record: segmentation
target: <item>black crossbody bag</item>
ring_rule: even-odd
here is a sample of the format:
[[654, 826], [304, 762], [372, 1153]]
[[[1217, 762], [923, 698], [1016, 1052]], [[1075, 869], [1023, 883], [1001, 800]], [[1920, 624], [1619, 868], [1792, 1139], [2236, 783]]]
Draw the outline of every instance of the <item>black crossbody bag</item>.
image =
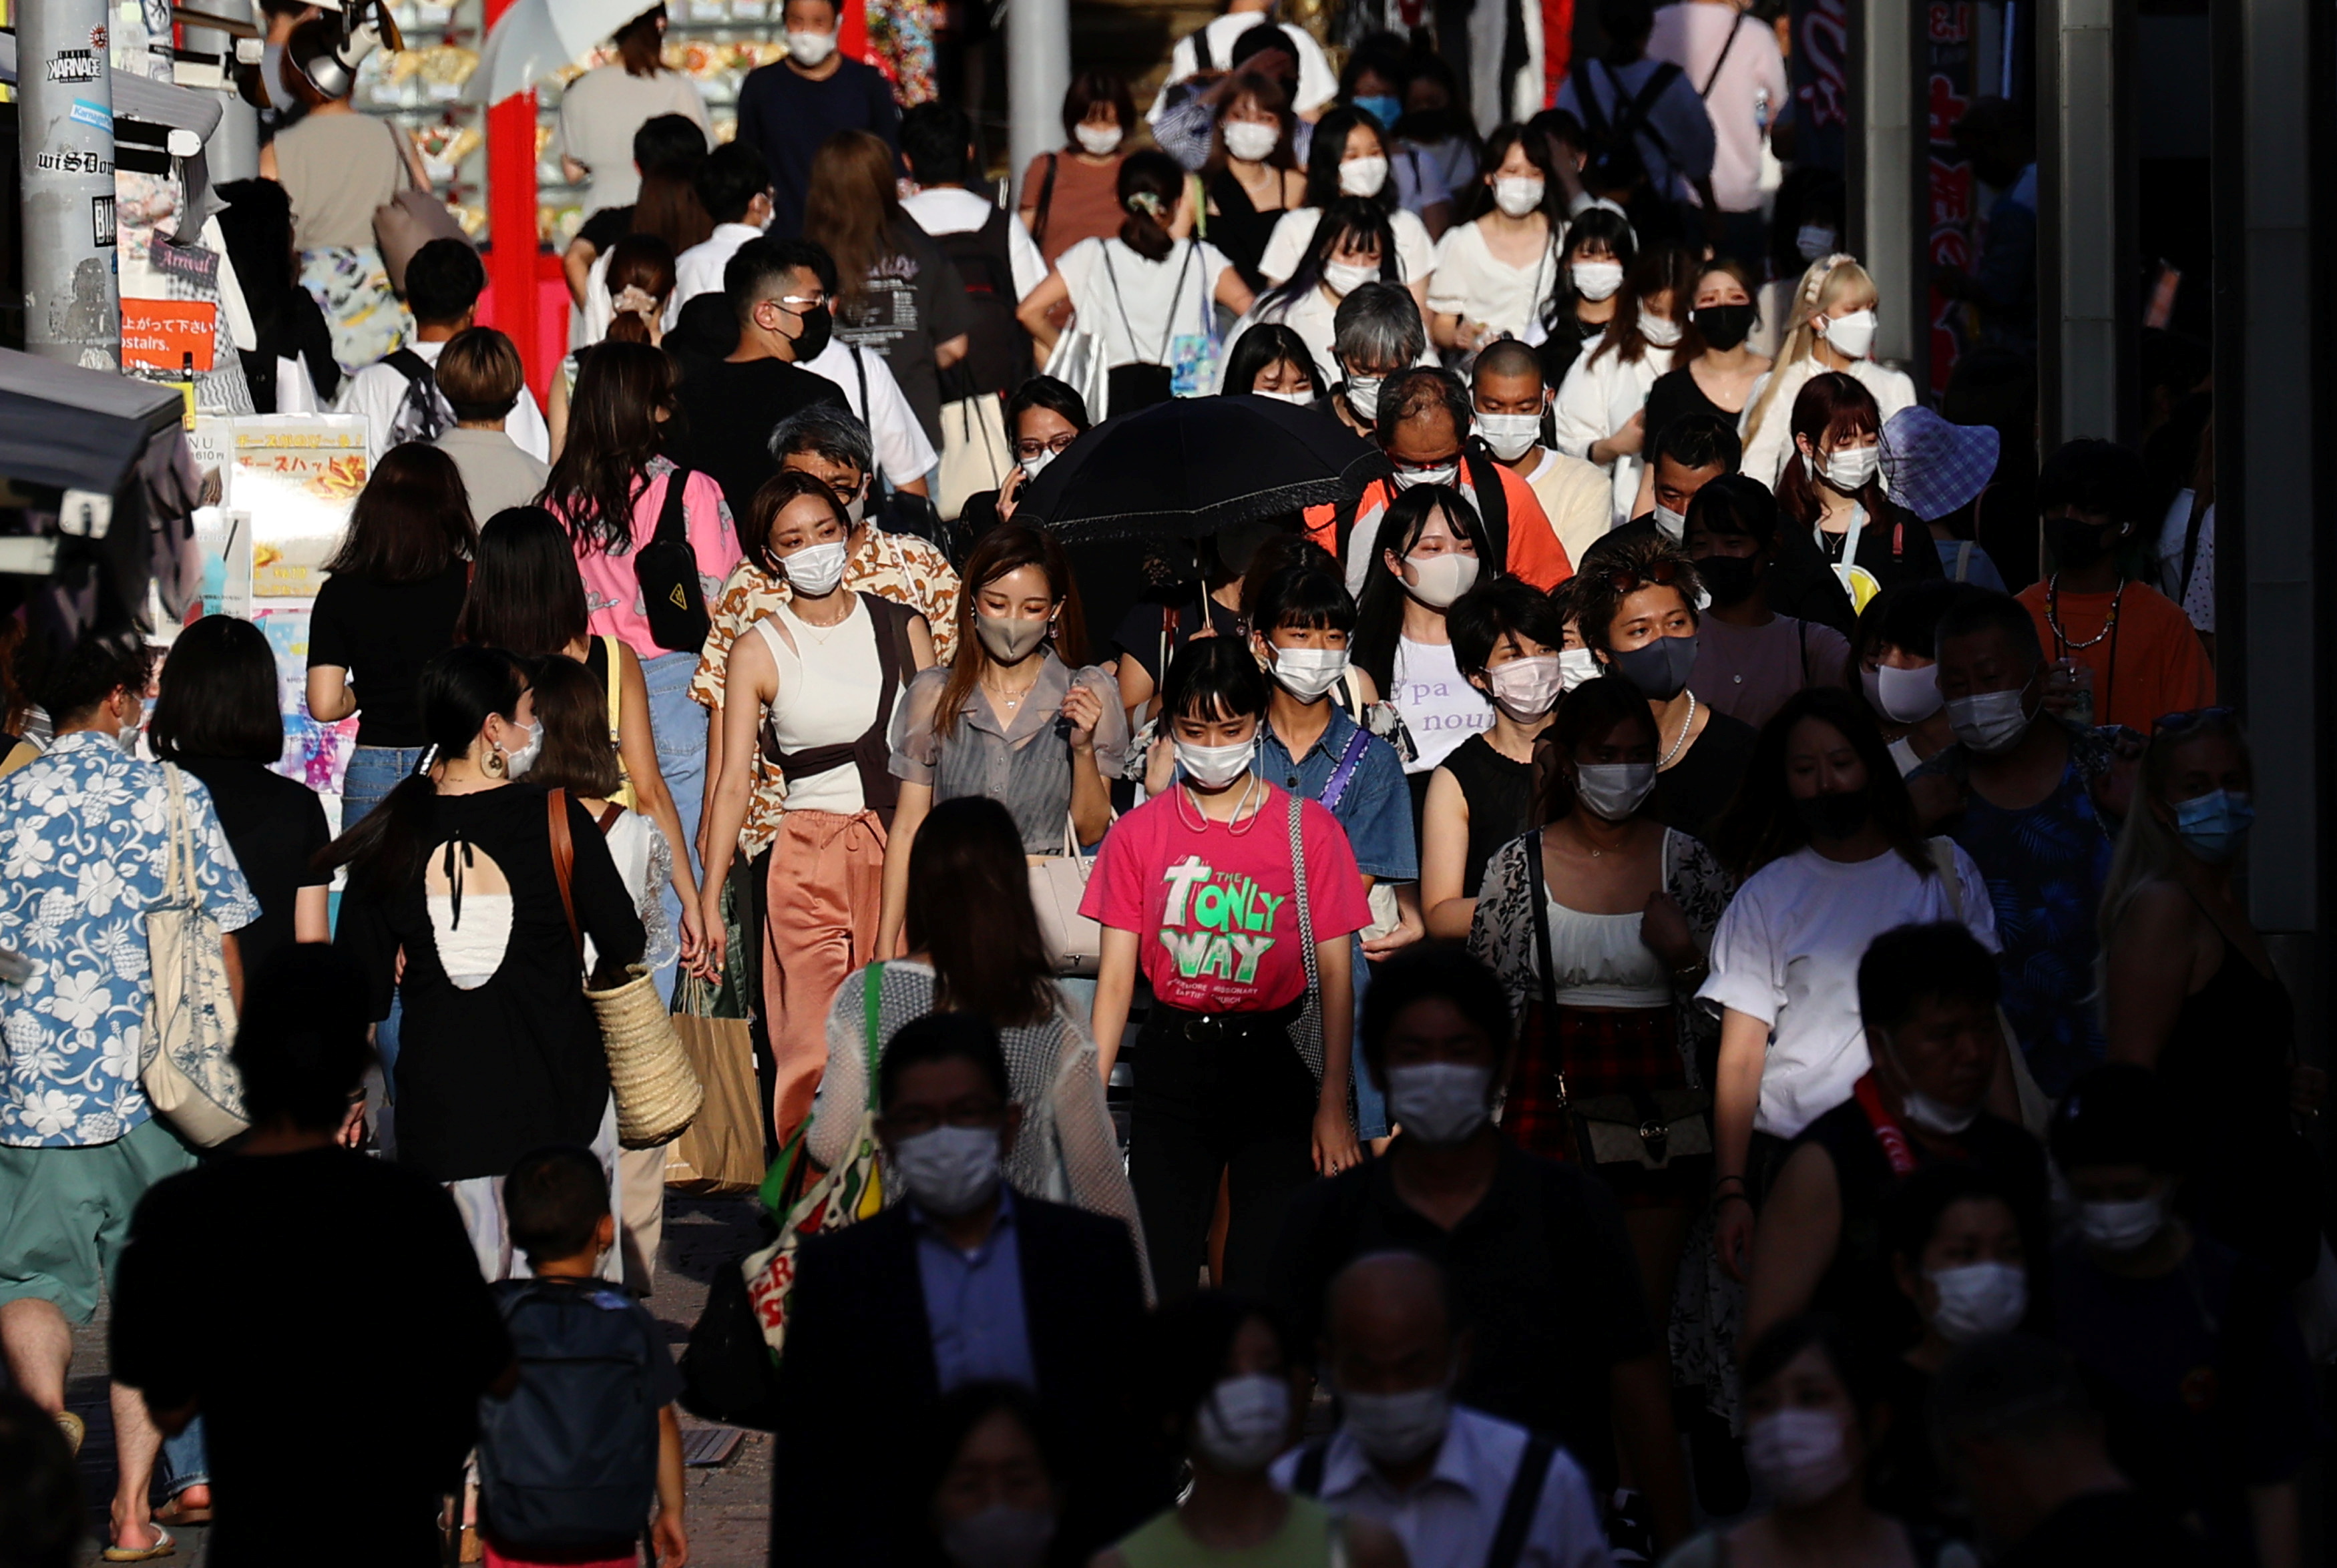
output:
[[636, 554], [636, 576], [641, 589], [644, 612], [652, 638], [659, 647], [674, 651], [696, 651], [702, 648], [710, 627], [695, 556], [687, 535], [684, 498], [690, 470], [677, 467], [670, 476], [655, 534]]

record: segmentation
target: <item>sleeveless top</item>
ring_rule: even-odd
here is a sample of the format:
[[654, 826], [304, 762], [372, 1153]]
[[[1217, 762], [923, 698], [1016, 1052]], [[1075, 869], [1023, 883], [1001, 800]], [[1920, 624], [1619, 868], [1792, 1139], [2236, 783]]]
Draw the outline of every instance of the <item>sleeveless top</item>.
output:
[[2159, 1057], [2157, 1070], [2173, 1103], [2191, 1108], [2201, 1121], [2214, 1126], [2261, 1125], [2286, 1117], [2290, 1058], [2294, 1037], [2294, 1008], [2282, 980], [2265, 975], [2225, 936], [2222, 961], [2205, 987], [2185, 998]]
[[[778, 700], [765, 715], [764, 744], [767, 755], [802, 753], [819, 747], [852, 745], [878, 716], [884, 685], [875, 619], [856, 595], [851, 615], [833, 628], [812, 627], [795, 613], [789, 601], [776, 605], [773, 615], [755, 623], [778, 669]], [[848, 758], [817, 772], [789, 774], [786, 810], [855, 814], [867, 806], [859, 768]], [[796, 643], [790, 648], [775, 623], [783, 617]]]
[[1445, 758], [1444, 765], [1461, 788], [1469, 809], [1469, 826], [1462, 896], [1475, 899], [1481, 891], [1485, 868], [1494, 852], [1531, 826], [1533, 765], [1515, 762], [1498, 752], [1482, 733], [1472, 735]]
[[1345, 1563], [1345, 1538], [1329, 1509], [1312, 1498], [1292, 1495], [1283, 1527], [1271, 1540], [1241, 1551], [1219, 1552], [1205, 1548], [1184, 1530], [1174, 1507], [1159, 1514], [1124, 1539], [1117, 1549], [1129, 1568], [1323, 1568]]
[[1210, 180], [1207, 195], [1216, 202], [1219, 211], [1206, 218], [1207, 238], [1231, 261], [1252, 291], [1261, 291], [1267, 286], [1259, 266], [1273, 230], [1287, 209], [1282, 205], [1266, 210], [1257, 208], [1244, 187], [1228, 169]]

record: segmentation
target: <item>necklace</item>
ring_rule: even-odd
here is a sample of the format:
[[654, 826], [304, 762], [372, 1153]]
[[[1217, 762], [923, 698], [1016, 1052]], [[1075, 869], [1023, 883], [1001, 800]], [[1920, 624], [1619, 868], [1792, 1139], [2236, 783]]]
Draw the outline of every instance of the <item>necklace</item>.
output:
[[851, 620], [856, 597], [846, 596], [844, 612], [836, 621], [825, 623], [812, 621], [792, 599], [789, 605], [791, 617], [807, 633], [815, 646], [824, 646], [835, 633]]
[[1692, 691], [1687, 693], [1688, 706], [1682, 727], [1677, 739], [1659, 760], [1657, 766], [1659, 772], [1669, 767], [1687, 744], [1697, 708], [1697, 699]]
[[2049, 628], [2063, 648], [2072, 651], [2080, 650], [2098, 645], [2114, 634], [2119, 616], [2126, 582], [2122, 579], [2115, 593], [2102, 628], [2093, 638], [2081, 642], [2070, 638], [2058, 616], [2058, 572], [2048, 580], [2047, 617]]
[[983, 688], [993, 701], [1009, 709], [1017, 708], [1035, 687], [1039, 675], [1035, 672], [1032, 678], [1009, 694], [1008, 689], [985, 678], [982, 682]]

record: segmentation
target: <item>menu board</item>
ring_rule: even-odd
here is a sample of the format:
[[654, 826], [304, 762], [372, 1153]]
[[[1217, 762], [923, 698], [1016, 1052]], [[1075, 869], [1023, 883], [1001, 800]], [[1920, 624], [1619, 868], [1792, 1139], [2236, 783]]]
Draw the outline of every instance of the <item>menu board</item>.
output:
[[259, 598], [313, 598], [324, 577], [320, 570], [337, 546], [368, 474], [367, 424], [361, 416], [329, 414], [240, 416], [233, 421], [233, 463], [225, 492], [236, 509], [249, 515], [253, 528], [253, 594]]

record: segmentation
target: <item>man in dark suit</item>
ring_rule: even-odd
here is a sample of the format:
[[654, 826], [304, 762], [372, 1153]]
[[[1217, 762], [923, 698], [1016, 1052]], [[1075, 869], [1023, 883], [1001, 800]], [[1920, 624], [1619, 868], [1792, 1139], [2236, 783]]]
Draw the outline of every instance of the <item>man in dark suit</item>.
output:
[[913, 1493], [917, 1429], [940, 1394], [969, 1381], [1011, 1381], [1033, 1388], [1066, 1466], [1056, 1490], [1069, 1503], [1056, 1537], [1068, 1560], [1082, 1561], [1169, 1502], [1168, 1477], [1142, 1454], [1126, 1393], [1134, 1379], [1126, 1357], [1146, 1310], [1132, 1238], [1121, 1222], [1012, 1193], [999, 1174], [1022, 1118], [992, 1027], [972, 1014], [941, 1013], [908, 1024], [887, 1043], [879, 1070], [879, 1136], [906, 1199], [868, 1221], [808, 1242], [801, 1251], [780, 1372], [772, 1563], [894, 1563], [911, 1559], [932, 1502]]

